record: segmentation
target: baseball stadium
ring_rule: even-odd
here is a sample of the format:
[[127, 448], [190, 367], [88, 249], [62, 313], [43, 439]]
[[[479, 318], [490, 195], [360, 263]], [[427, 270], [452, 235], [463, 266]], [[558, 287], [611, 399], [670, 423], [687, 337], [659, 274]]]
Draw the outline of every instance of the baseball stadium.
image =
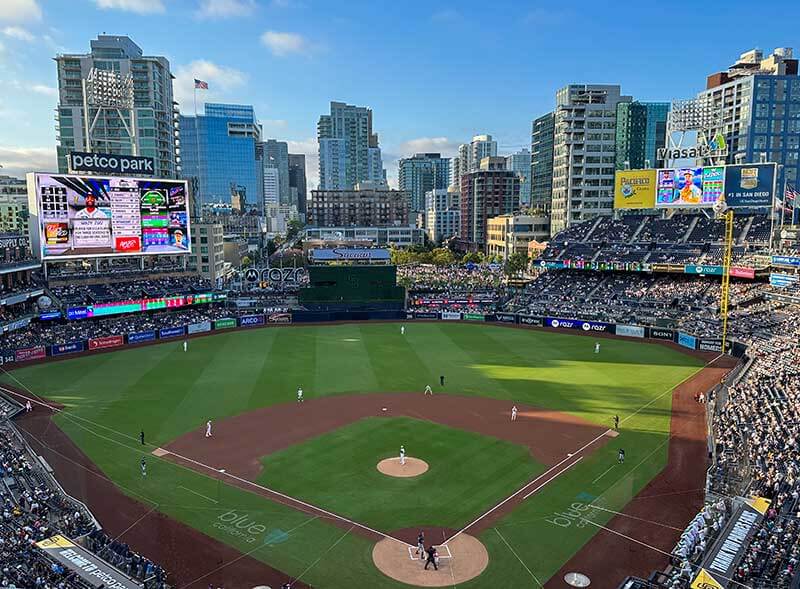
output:
[[[238, 588], [572, 587], [641, 588], [793, 587], [797, 582], [797, 511], [798, 277], [800, 249], [786, 234], [774, 244], [774, 218], [731, 206], [598, 217], [569, 226], [516, 265], [446, 248], [413, 250], [310, 240], [303, 230], [272, 257], [213, 284], [189, 269], [179, 256], [86, 259], [73, 248], [63, 261], [30, 254], [48, 247], [18, 238], [5, 240], [0, 441], [4, 586], [27, 587], [46, 577], [51, 587]], [[163, 193], [149, 186], [155, 205]]]

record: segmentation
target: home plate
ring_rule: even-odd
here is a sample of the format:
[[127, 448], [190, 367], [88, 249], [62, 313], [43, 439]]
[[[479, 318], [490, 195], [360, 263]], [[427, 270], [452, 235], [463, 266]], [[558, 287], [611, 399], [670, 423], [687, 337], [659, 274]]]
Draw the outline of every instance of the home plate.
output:
[[152, 454], [157, 457], [162, 457], [166, 455], [170, 454], [170, 452], [164, 449], [159, 447], [152, 451]]

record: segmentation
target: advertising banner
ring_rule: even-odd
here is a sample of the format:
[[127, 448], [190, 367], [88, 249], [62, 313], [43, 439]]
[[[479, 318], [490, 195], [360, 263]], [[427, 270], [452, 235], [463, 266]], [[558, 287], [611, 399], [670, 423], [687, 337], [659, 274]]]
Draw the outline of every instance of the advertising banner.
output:
[[710, 339], [700, 339], [698, 345], [698, 349], [702, 351], [721, 352], [722, 350], [722, 340], [717, 338], [712, 338]]
[[775, 273], [770, 273], [770, 285], [777, 288], [787, 288], [797, 284], [800, 278], [797, 274]]
[[616, 335], [624, 336], [628, 337], [645, 338], [645, 331], [644, 327], [640, 326], [628, 325], [624, 325], [616, 324], [615, 331]]
[[109, 256], [167, 254], [182, 254], [190, 252], [189, 204], [187, 182], [177, 180], [160, 180], [112, 176], [102, 177], [32, 173], [28, 175], [28, 187], [34, 198], [34, 206], [30, 213], [34, 239], [44, 260]]
[[276, 323], [287, 324], [292, 322], [292, 318], [291, 313], [273, 313], [268, 315], [267, 320], [268, 323]]
[[116, 589], [140, 589], [140, 585], [93, 554], [64, 536], [56, 535], [38, 542], [34, 545], [50, 558], [59, 563], [69, 571], [81, 578], [93, 588]]
[[376, 261], [374, 260], [386, 261], [390, 260], [390, 253], [388, 249], [372, 248], [340, 248], [326, 249], [311, 249], [310, 256], [312, 261], [364, 260]]
[[61, 317], [61, 311], [51, 311], [49, 312], [45, 312], [40, 314], [39, 319], [42, 321], [53, 320], [57, 319]]
[[0, 365], [8, 364], [15, 362], [15, 352], [12, 350], [4, 350], [0, 352]]
[[87, 307], [71, 307], [67, 309], [67, 318], [70, 320], [74, 320], [87, 318], [89, 311]]
[[240, 327], [249, 327], [263, 325], [265, 324], [265, 315], [250, 315], [240, 317], [239, 322]]
[[772, 265], [785, 266], [796, 267], [800, 267], [800, 257], [788, 256], [773, 256], [771, 261]]
[[725, 170], [725, 202], [729, 208], [768, 208], [772, 207], [775, 197], [776, 167], [775, 163], [728, 165]]
[[533, 264], [541, 269], [561, 269], [564, 267], [563, 262], [559, 261], [541, 260], [536, 260]]
[[751, 279], [755, 279], [755, 268], [737, 267], [730, 267], [730, 276], [734, 277], [738, 277]]
[[146, 331], [144, 332], [140, 332], [127, 334], [127, 340], [128, 344], [140, 343], [141, 342], [154, 341], [156, 338], [156, 331]]
[[516, 314], [508, 313], [495, 313], [495, 320], [499, 322], [512, 323], [516, 324], [518, 317]]
[[69, 343], [62, 344], [52, 345], [50, 349], [51, 356], [65, 355], [66, 354], [75, 353], [84, 351], [84, 345], [83, 341], [78, 341]]
[[18, 330], [28, 326], [31, 321], [31, 317], [24, 317], [26, 318], [16, 320], [8, 323], [2, 326], [2, 332], [5, 333]]
[[656, 191], [656, 170], [619, 170], [615, 174], [614, 209], [651, 209], [655, 207]]
[[444, 320], [460, 320], [461, 318], [461, 313], [459, 312], [442, 311], [441, 314], [441, 319]]
[[93, 350], [117, 347], [124, 345], [124, 337], [121, 335], [115, 335], [89, 339], [88, 342], [88, 346], [89, 350]]
[[414, 318], [419, 319], [438, 319], [440, 315], [436, 312], [427, 312], [415, 311], [413, 314]]
[[465, 320], [478, 321], [485, 321], [485, 315], [483, 314], [471, 313], [463, 313], [461, 317]]
[[214, 329], [220, 330], [223, 329], [227, 329], [236, 327], [237, 323], [236, 324], [236, 319], [232, 318], [223, 318], [215, 321], [214, 324]]
[[188, 334], [193, 334], [207, 332], [211, 331], [212, 326], [210, 321], [204, 321], [188, 325], [187, 328]]
[[684, 269], [685, 273], [689, 274], [708, 275], [723, 275], [723, 267], [721, 266], [710, 265], [704, 266], [690, 265], [686, 265]]
[[181, 326], [177, 327], [165, 328], [159, 330], [159, 339], [167, 339], [171, 338], [178, 337], [185, 335], [185, 326]]
[[541, 327], [543, 324], [543, 318], [540, 316], [535, 316], [523, 314], [519, 314], [518, 317], [519, 324], [529, 326], [536, 326]]
[[675, 337], [675, 333], [673, 330], [654, 327], [650, 327], [648, 336], [652, 339], [664, 340], [665, 341], [674, 341]]
[[577, 329], [588, 332], [611, 332], [611, 325], [603, 322], [585, 321], [573, 319], [555, 318], [546, 317], [544, 323], [545, 327], [568, 329]]
[[656, 202], [656, 208], [687, 208], [710, 207], [722, 198], [724, 187], [725, 168], [721, 166], [713, 166], [711, 167], [692, 167], [658, 170]]
[[15, 350], [15, 362], [22, 362], [30, 360], [41, 359], [46, 357], [46, 350], [44, 346], [33, 347]]
[[696, 345], [697, 341], [695, 337], [690, 335], [683, 332], [678, 332], [678, 336], [677, 343], [682, 346], [691, 349], [696, 349]]

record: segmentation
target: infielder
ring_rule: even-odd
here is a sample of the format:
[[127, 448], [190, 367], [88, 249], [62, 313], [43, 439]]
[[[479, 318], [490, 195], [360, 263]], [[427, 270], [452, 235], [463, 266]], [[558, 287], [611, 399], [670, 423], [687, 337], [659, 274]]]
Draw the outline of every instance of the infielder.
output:
[[297, 401], [298, 403], [302, 403], [303, 401], [303, 392], [302, 387], [298, 387], [297, 392]]
[[143, 456], [140, 463], [141, 469], [141, 473], [142, 477], [146, 477], [147, 475], [147, 465], [146, 460]]
[[618, 455], [618, 462], [621, 464], [623, 464], [625, 460], [625, 453], [624, 449], [620, 449]]
[[212, 423], [209, 419], [206, 424], [206, 430], [205, 437], [207, 438], [212, 437]]
[[429, 386], [431, 385], [427, 385], [424, 392], [424, 395], [429, 395], [427, 394], [433, 395], [433, 392], [431, 387]]
[[518, 411], [516, 406], [514, 405], [511, 410], [511, 422], [516, 421], [517, 417], [517, 413]]
[[28, 413], [32, 412], [33, 408], [31, 403], [29, 399], [28, 401], [27, 399], [25, 407], [27, 413]]
[[598, 342], [595, 343], [594, 353], [597, 354], [599, 353], [600, 349], [600, 343]]
[[400, 462], [401, 466], [404, 466], [405, 462], [405, 451], [404, 446], [401, 445], [400, 452]]
[[186, 340], [184, 340], [183, 345], [183, 351], [186, 352], [187, 352], [188, 348], [188, 341]]

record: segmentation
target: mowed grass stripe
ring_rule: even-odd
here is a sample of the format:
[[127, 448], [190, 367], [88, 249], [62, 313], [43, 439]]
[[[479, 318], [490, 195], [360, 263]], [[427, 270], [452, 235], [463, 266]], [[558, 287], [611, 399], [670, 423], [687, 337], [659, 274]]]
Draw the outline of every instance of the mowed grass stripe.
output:
[[352, 392], [373, 392], [380, 390], [374, 367], [371, 362], [360, 325], [356, 324], [336, 325], [333, 329], [315, 328], [316, 342], [316, 359], [314, 379], [310, 385], [313, 396]]
[[[413, 328], [407, 324], [380, 324], [364, 326], [360, 329], [377, 382], [379, 391], [389, 391], [422, 392], [427, 383], [434, 385], [434, 378], [438, 383], [438, 376], [434, 376], [424, 358], [434, 353], [428, 340], [430, 333], [424, 338], [418, 338]], [[401, 325], [406, 325], [406, 335], [401, 335], [400, 329]]]

